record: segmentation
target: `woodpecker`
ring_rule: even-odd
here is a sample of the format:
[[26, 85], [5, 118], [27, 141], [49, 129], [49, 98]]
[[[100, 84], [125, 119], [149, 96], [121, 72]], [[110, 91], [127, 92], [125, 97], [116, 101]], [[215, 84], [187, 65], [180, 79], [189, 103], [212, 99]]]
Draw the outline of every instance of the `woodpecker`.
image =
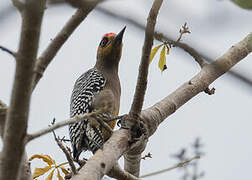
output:
[[[70, 110], [70, 117], [103, 109], [102, 114], [96, 115], [105, 122], [118, 115], [120, 104], [121, 88], [118, 73], [118, 67], [122, 52], [122, 39], [126, 26], [116, 35], [115, 33], [108, 33], [103, 36], [98, 48], [96, 62], [93, 68], [84, 73], [76, 80], [71, 97]], [[88, 119], [83, 120], [83, 121], [69, 125], [69, 131], [73, 152], [74, 159], [78, 160], [82, 151], [90, 151], [94, 154], [98, 149], [102, 147], [105, 141], [110, 137], [110, 133], [98, 123], [93, 123]], [[108, 122], [108, 125], [113, 129], [117, 120]]]

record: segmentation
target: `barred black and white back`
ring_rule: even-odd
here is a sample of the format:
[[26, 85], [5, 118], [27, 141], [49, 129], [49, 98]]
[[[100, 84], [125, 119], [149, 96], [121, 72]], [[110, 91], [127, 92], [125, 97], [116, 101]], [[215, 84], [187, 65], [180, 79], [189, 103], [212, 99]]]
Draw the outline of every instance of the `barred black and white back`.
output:
[[[92, 107], [92, 103], [96, 94], [103, 90], [106, 82], [104, 77], [102, 75], [97, 69], [93, 68], [88, 71], [80, 76], [75, 83], [71, 98], [70, 111], [70, 118], [80, 114], [88, 113], [93, 111]], [[91, 127], [89, 123], [87, 118], [86, 120], [73, 124], [69, 125], [69, 129], [70, 137], [73, 149], [73, 155], [76, 160], [82, 151], [90, 150], [94, 153], [96, 151], [103, 145], [103, 138], [100, 130], [94, 127]]]

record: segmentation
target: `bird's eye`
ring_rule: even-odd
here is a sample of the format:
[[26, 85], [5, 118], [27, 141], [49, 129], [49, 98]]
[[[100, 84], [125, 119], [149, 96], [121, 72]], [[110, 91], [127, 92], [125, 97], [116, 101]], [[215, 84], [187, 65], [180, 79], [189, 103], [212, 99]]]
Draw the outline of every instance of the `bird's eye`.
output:
[[101, 47], [105, 47], [105, 46], [108, 42], [108, 38], [106, 37], [104, 37], [101, 42], [100, 45]]

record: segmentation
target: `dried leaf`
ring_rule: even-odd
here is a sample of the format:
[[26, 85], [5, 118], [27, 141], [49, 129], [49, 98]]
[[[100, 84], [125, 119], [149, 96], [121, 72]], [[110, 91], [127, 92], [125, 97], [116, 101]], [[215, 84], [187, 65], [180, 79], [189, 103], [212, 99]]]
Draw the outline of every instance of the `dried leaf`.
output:
[[67, 171], [64, 167], [60, 167], [62, 171], [65, 175], [68, 175], [69, 174], [68, 169]]
[[59, 180], [64, 180], [64, 179], [60, 174], [59, 170], [57, 168], [57, 176]]
[[45, 180], [52, 180], [55, 169], [54, 168], [48, 176], [47, 176]]
[[166, 66], [166, 62], [165, 49], [165, 45], [162, 49], [160, 56], [159, 63], [158, 65], [161, 71], [164, 71], [167, 67]]
[[150, 60], [149, 63], [151, 63], [154, 57], [159, 49], [163, 44], [162, 44], [158, 46], [157, 46], [151, 50]]
[[52, 167], [53, 166], [47, 166], [43, 168], [35, 168], [33, 175], [33, 179], [34, 179], [44, 174], [49, 171]]
[[40, 159], [41, 159], [45, 162], [50, 166], [56, 163], [55, 162], [49, 155], [42, 155], [36, 154], [29, 158], [29, 161], [33, 161], [32, 160], [37, 158]]

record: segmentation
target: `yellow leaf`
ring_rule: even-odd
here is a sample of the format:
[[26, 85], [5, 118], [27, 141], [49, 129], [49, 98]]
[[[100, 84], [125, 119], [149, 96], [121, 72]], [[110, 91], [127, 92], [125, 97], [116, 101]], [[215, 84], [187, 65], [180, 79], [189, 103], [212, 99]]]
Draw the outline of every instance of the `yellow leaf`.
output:
[[162, 44], [158, 46], [157, 46], [151, 50], [150, 60], [149, 63], [151, 63], [155, 55], [159, 49], [163, 44]]
[[35, 168], [33, 175], [33, 179], [38, 177], [44, 174], [49, 171], [52, 167], [53, 166], [47, 166], [43, 168]]
[[37, 158], [40, 159], [41, 159], [49, 165], [51, 165], [55, 164], [55, 161], [48, 155], [42, 155], [36, 154], [29, 158], [29, 161], [33, 161], [32, 160]]
[[167, 67], [166, 66], [166, 62], [165, 49], [165, 45], [162, 49], [160, 56], [159, 63], [158, 65], [161, 71], [164, 71]]
[[167, 53], [165, 54], [169, 55], [170, 48], [167, 46], [166, 45], [167, 51]]
[[55, 169], [54, 168], [48, 176], [47, 176], [45, 180], [52, 180]]
[[57, 168], [57, 176], [59, 180], [64, 180], [64, 179], [60, 174], [59, 170]]
[[62, 171], [65, 175], [69, 174], [68, 169], [67, 171], [64, 167], [60, 167]]

